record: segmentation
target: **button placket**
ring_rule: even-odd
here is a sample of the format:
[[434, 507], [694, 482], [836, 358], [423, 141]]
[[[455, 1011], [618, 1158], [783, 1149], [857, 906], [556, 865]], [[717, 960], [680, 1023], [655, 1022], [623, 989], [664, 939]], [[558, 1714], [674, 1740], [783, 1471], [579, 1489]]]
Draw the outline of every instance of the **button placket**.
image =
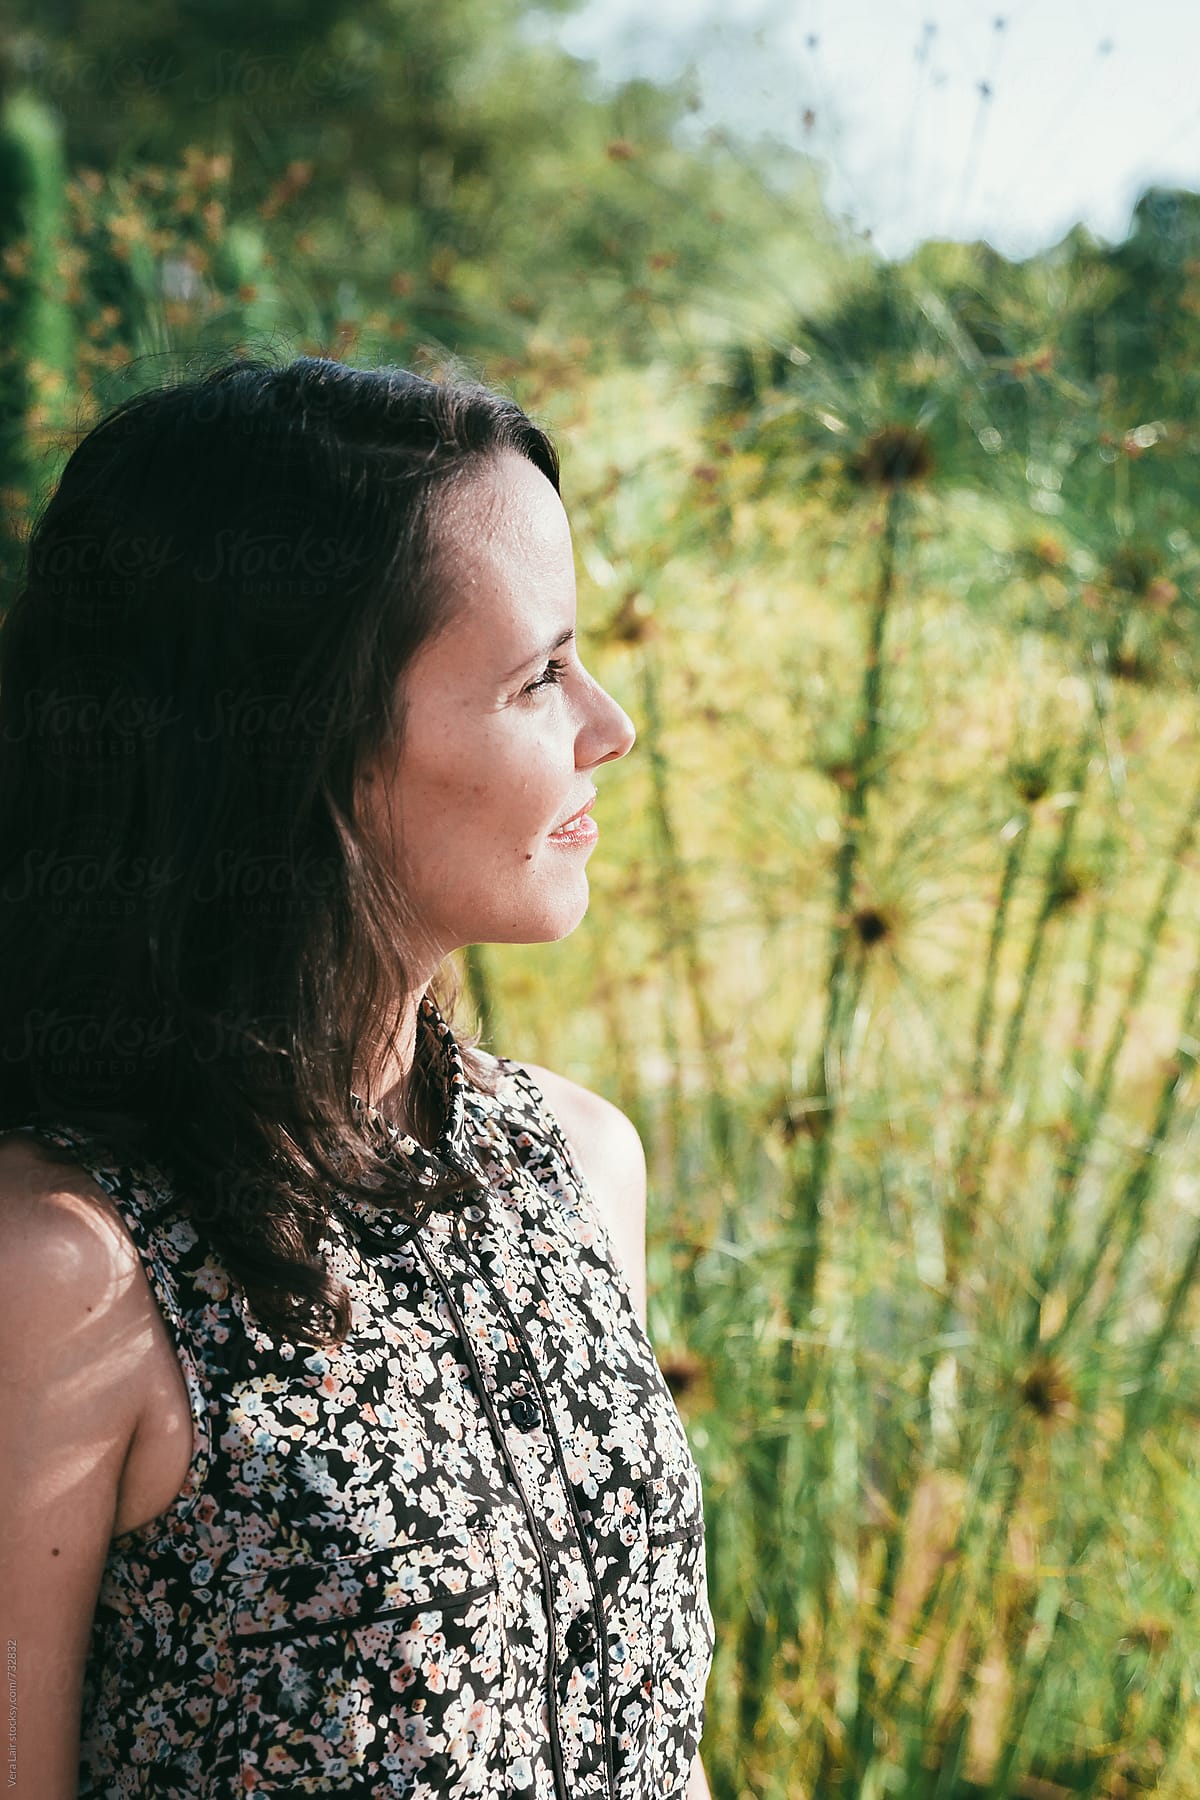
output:
[[[452, 1279], [468, 1330], [479, 1322], [511, 1320], [513, 1332], [505, 1330], [505, 1350], [497, 1349], [486, 1330], [471, 1336], [481, 1374], [488, 1384], [490, 1402], [504, 1422], [513, 1428], [509, 1447], [523, 1476], [528, 1500], [537, 1510], [543, 1549], [550, 1563], [555, 1593], [568, 1586], [568, 1569], [574, 1561], [583, 1567], [586, 1553], [573, 1518], [573, 1503], [553, 1422], [546, 1417], [532, 1361], [537, 1353], [502, 1297], [505, 1254], [512, 1246], [504, 1244], [499, 1255], [483, 1233], [469, 1246], [462, 1231], [455, 1231]], [[606, 1706], [598, 1665], [600, 1653], [590, 1610], [569, 1621], [565, 1633], [552, 1596], [548, 1596], [550, 1627], [556, 1647], [566, 1643], [566, 1654], [555, 1648], [556, 1698], [561, 1706], [575, 1700], [579, 1728], [570, 1732], [575, 1760], [575, 1778], [600, 1776], [597, 1800], [610, 1795]], [[562, 1539], [544, 1528], [549, 1503], [565, 1520], [566, 1536]], [[590, 1654], [572, 1651], [568, 1633]], [[483, 1293], [493, 1302], [487, 1308]]]
[[[557, 1665], [555, 1623], [557, 1576], [553, 1546], [546, 1543], [546, 1534], [540, 1528], [543, 1515], [535, 1506], [506, 1443], [493, 1400], [494, 1376], [491, 1383], [478, 1353], [484, 1346], [476, 1344], [468, 1315], [469, 1308], [464, 1309], [465, 1291], [475, 1270], [467, 1247], [456, 1233], [457, 1257], [433, 1253], [428, 1243], [422, 1245], [420, 1255], [442, 1295], [460, 1338], [467, 1362], [471, 1369], [479, 1405], [517, 1492], [542, 1570], [546, 1626], [546, 1686], [543, 1690], [548, 1711], [549, 1744], [553, 1768], [556, 1800], [567, 1800], [568, 1777], [564, 1759], [555, 1680]], [[449, 1238], [441, 1238], [440, 1251], [448, 1249]], [[466, 1266], [467, 1282], [463, 1283], [460, 1262]]]

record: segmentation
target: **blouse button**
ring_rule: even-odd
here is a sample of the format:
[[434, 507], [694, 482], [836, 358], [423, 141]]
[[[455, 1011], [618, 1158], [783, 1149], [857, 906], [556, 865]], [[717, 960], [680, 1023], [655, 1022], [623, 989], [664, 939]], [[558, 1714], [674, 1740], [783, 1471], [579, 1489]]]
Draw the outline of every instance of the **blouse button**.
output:
[[509, 1403], [509, 1414], [513, 1423], [519, 1430], [526, 1431], [532, 1430], [539, 1422], [541, 1417], [540, 1409], [532, 1399], [524, 1395], [517, 1395]]
[[572, 1656], [578, 1657], [591, 1646], [592, 1636], [592, 1622], [589, 1614], [580, 1614], [569, 1625], [565, 1633], [565, 1642], [567, 1649]]

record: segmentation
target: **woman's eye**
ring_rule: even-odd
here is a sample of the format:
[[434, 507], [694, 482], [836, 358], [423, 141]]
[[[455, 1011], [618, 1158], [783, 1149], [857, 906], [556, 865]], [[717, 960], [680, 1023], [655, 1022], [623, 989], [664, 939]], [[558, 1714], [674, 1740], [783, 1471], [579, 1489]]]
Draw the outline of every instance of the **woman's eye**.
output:
[[559, 684], [566, 669], [566, 663], [560, 659], [551, 659], [542, 674], [522, 690], [525, 694], [534, 692], [542, 688]]

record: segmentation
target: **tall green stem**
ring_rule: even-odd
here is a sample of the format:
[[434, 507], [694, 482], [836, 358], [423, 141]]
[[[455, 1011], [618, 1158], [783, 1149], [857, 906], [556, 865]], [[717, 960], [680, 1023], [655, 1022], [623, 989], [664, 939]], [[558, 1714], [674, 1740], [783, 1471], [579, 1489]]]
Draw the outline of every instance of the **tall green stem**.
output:
[[686, 982], [692, 1001], [701, 1051], [705, 1062], [710, 1105], [709, 1117], [717, 1168], [723, 1181], [729, 1172], [732, 1137], [730, 1112], [721, 1065], [720, 1038], [708, 999], [707, 982], [699, 947], [700, 931], [695, 900], [680, 857], [668, 789], [667, 761], [662, 742], [662, 722], [653, 652], [647, 647], [642, 660], [644, 729], [652, 786], [652, 811], [658, 839], [663, 876], [662, 936], [665, 968], [669, 968], [677, 952], [682, 956]]
[[[834, 918], [826, 983], [826, 1017], [815, 1089], [828, 1106], [815, 1115], [819, 1123], [806, 1168], [797, 1153], [788, 1202], [792, 1261], [788, 1276], [783, 1328], [776, 1360], [777, 1413], [781, 1419], [804, 1409], [804, 1395], [797, 1387], [797, 1336], [810, 1313], [820, 1252], [820, 1208], [828, 1177], [842, 1090], [840, 1065], [844, 1051], [846, 1020], [851, 1017], [862, 977], [861, 958], [856, 965], [850, 955], [854, 885], [870, 790], [877, 781], [883, 686], [883, 647], [886, 625], [896, 591], [898, 541], [906, 497], [902, 486], [888, 488], [883, 515], [878, 575], [873, 592], [851, 783], [846, 800], [835, 868]], [[781, 1558], [781, 1505], [789, 1434], [781, 1423], [766, 1458], [767, 1487], [759, 1524], [757, 1548], [760, 1568], [774, 1572], [769, 1589], [781, 1597], [778, 1617], [757, 1623], [747, 1615], [741, 1641], [743, 1680], [740, 1711], [743, 1732], [752, 1731], [762, 1712], [763, 1698], [778, 1645], [796, 1633], [799, 1615]], [[818, 1491], [828, 1454], [828, 1431], [822, 1431], [806, 1451], [806, 1471], [810, 1491]], [[828, 1584], [830, 1558], [823, 1552], [823, 1567], [816, 1572], [809, 1591], [824, 1594]]]
[[[1037, 1333], [1037, 1310], [1041, 1297], [1057, 1278], [1065, 1239], [1065, 1220], [1098, 1125], [1109, 1104], [1117, 1064], [1132, 1017], [1142, 1002], [1156, 951], [1161, 940], [1178, 883], [1200, 828], [1200, 783], [1170, 850], [1155, 906], [1143, 933], [1139, 955], [1122, 1005], [1113, 1024], [1104, 1060], [1078, 1129], [1074, 1132], [1058, 1165], [1053, 1203], [1050, 1247], [1055, 1253], [1038, 1272], [1034, 1287], [1035, 1307], [1027, 1337], [1031, 1342]], [[1062, 1320], [1049, 1342], [1055, 1346], [1069, 1330], [1091, 1294], [1123, 1213], [1127, 1217], [1123, 1240], [1127, 1245], [1136, 1231], [1141, 1205], [1154, 1172], [1147, 1146], [1129, 1180], [1116, 1195], [1097, 1230], [1093, 1245], [1078, 1274]]]
[[1063, 806], [1058, 836], [1044, 881], [1040, 906], [1027, 947], [1017, 1001], [1009, 1017], [992, 1099], [982, 1121], [965, 1126], [960, 1142], [945, 1225], [946, 1283], [938, 1330], [943, 1330], [954, 1309], [961, 1284], [961, 1270], [970, 1238], [973, 1210], [981, 1195], [1008, 1087], [1021, 1042], [1025, 1021], [1051, 921], [1061, 906], [1062, 883], [1088, 772], [1091, 738], [1086, 734], [1078, 749], [1069, 802]]
[[[1200, 1231], [1195, 1232], [1155, 1334], [1143, 1345], [1138, 1372], [1125, 1399], [1122, 1433], [1109, 1459], [1094, 1481], [1094, 1492], [1109, 1494], [1141, 1434], [1155, 1391], [1153, 1378], [1166, 1348], [1175, 1339], [1182, 1311], [1200, 1272]], [[1039, 1691], [1061, 1623], [1061, 1608], [1013, 1693], [1003, 1734], [1004, 1748], [993, 1777], [988, 1800], [1003, 1800], [1009, 1792], [1027, 1723]], [[1200, 964], [1197, 960], [1183, 1011], [1175, 1058], [1161, 1086], [1154, 1133], [1157, 1145], [1161, 1147], [1178, 1098], [1200, 1056], [1196, 1035], [1200, 1025]], [[1076, 1532], [1065, 1565], [1069, 1569], [1077, 1565], [1101, 1530], [1108, 1515], [1103, 1504], [1094, 1505]]]
[[[898, 539], [905, 498], [903, 487], [892, 487], [887, 491], [878, 574], [871, 611], [851, 783], [843, 814], [835, 868], [834, 916], [826, 984], [826, 1014], [815, 1085], [817, 1095], [825, 1104], [810, 1163], [793, 1190], [789, 1204], [797, 1248], [792, 1269], [790, 1302], [786, 1313], [793, 1328], [800, 1324], [811, 1304], [819, 1255], [820, 1210], [842, 1104], [842, 1061], [846, 1019], [854, 1010], [846, 1001], [856, 997], [858, 982], [850, 980], [850, 947], [853, 928], [852, 904], [869, 794], [877, 780], [883, 681], [883, 640], [896, 588]], [[791, 1371], [790, 1347], [785, 1339], [783, 1375], [785, 1382]]]
[[468, 992], [479, 1020], [481, 1040], [485, 1046], [495, 1045], [497, 1019], [494, 992], [483, 947], [477, 945], [467, 945], [464, 952], [464, 965]]

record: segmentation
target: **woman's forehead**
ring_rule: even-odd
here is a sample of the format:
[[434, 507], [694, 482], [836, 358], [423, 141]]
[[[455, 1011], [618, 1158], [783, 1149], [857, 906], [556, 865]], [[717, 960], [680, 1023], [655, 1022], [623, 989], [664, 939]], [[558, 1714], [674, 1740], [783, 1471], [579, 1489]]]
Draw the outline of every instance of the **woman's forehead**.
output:
[[507, 451], [490, 458], [455, 487], [443, 516], [442, 530], [460, 553], [485, 547], [496, 556], [535, 560], [562, 555], [571, 545], [570, 527], [560, 497], [544, 474], [519, 452]]
[[559, 497], [544, 476], [524, 458], [511, 453], [498, 468], [494, 462], [471, 486], [460, 489], [443, 522], [441, 553], [452, 624], [466, 630], [493, 631], [507, 627], [520, 631], [530, 626], [544, 635], [549, 626], [572, 623], [575, 599], [574, 561], [570, 527]]

